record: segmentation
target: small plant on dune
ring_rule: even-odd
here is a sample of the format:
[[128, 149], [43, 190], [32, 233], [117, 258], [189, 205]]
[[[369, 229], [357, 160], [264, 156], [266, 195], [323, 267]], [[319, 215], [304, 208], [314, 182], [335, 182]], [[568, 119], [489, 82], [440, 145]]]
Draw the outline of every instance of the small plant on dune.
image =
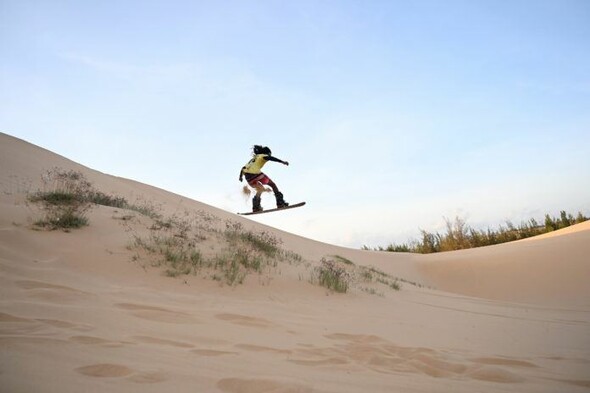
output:
[[91, 185], [85, 178], [81, 172], [71, 170], [66, 171], [59, 168], [55, 168], [43, 174], [42, 178], [44, 185], [44, 189], [29, 196], [29, 201], [41, 204], [45, 216], [34, 224], [51, 229], [62, 229], [79, 228], [89, 224], [86, 215], [91, 206], [91, 204], [86, 197], [91, 189]]
[[257, 232], [250, 230], [245, 230], [242, 224], [228, 219], [225, 224], [225, 230], [223, 234], [232, 248], [241, 247], [245, 250], [249, 250], [261, 256], [263, 260], [272, 261], [276, 265], [276, 260], [287, 261], [288, 263], [299, 264], [304, 260], [302, 256], [290, 250], [286, 250], [281, 247], [282, 241], [271, 233], [266, 231]]
[[239, 260], [228, 254], [222, 254], [224, 255], [219, 255], [214, 258], [214, 266], [217, 272], [213, 275], [213, 279], [219, 281], [224, 282], [228, 285], [233, 286], [238, 284], [242, 284], [247, 274]]
[[336, 259], [338, 261], [343, 263], [347, 265], [353, 266], [355, 265], [354, 262], [346, 258], [339, 255], [332, 255], [332, 257]]
[[402, 278], [392, 276], [373, 267], [359, 265], [348, 259], [338, 255], [331, 255], [321, 259], [320, 265], [313, 270], [311, 282], [323, 286], [336, 292], [346, 292], [351, 289], [357, 289], [370, 294], [384, 295], [379, 289], [381, 285], [397, 291], [401, 290], [401, 283], [405, 283], [419, 287], [421, 287], [420, 284], [406, 280]]
[[279, 253], [280, 249], [279, 246], [281, 241], [269, 233], [264, 231], [260, 232], [256, 232], [244, 230], [242, 224], [232, 221], [226, 221], [226, 229], [224, 233], [227, 239], [231, 244], [242, 243], [247, 244], [255, 250], [270, 258], [275, 258]]
[[87, 193], [85, 197], [87, 201], [93, 204], [124, 209], [137, 212], [142, 215], [157, 220], [162, 220], [162, 215], [158, 212], [158, 208], [149, 201], [140, 201], [138, 200], [134, 203], [130, 203], [126, 198], [119, 196], [108, 194], [91, 188]]
[[361, 271], [360, 276], [362, 280], [368, 282], [372, 282], [373, 280], [373, 275], [368, 269], [364, 269], [362, 270]]
[[86, 214], [94, 204], [132, 210], [152, 218], [160, 217], [151, 206], [144, 206], [129, 204], [125, 198], [106, 194], [93, 188], [92, 184], [87, 180], [82, 172], [73, 170], [66, 170], [56, 167], [42, 174], [43, 189], [27, 196], [29, 202], [40, 204], [45, 216], [34, 224], [38, 226], [50, 229], [63, 229], [78, 228], [88, 225]]
[[125, 209], [129, 209], [130, 205], [125, 198], [106, 194], [100, 191], [95, 190], [91, 190], [86, 194], [86, 198], [88, 202], [100, 205], [113, 207]]
[[399, 283], [397, 279], [388, 283], [389, 287], [397, 291], [399, 291], [401, 289], [401, 285]]
[[346, 293], [349, 287], [350, 276], [349, 273], [334, 260], [322, 258], [320, 266], [315, 269], [315, 274], [318, 284], [336, 292], [342, 293]]
[[211, 264], [215, 271], [213, 275], [213, 279], [224, 283], [231, 286], [243, 283], [247, 275], [253, 272], [262, 273], [265, 266], [269, 266], [269, 262], [265, 260], [258, 254], [247, 248], [239, 247], [235, 249], [226, 250], [225, 252], [215, 255], [212, 260]]
[[[153, 218], [148, 226], [150, 233], [148, 237], [136, 235], [129, 249], [137, 249], [147, 256], [151, 266], [164, 267], [164, 274], [173, 277], [184, 275], [201, 275], [231, 286], [242, 284], [247, 276], [252, 273], [263, 274], [267, 269], [276, 268], [279, 260], [286, 259], [296, 261], [302, 258], [294, 253], [283, 253], [278, 246], [279, 240], [267, 232], [245, 231], [241, 224], [228, 220], [224, 231], [213, 228], [214, 218], [199, 211], [188, 218], [188, 213], [183, 217], [174, 216], [166, 218], [161, 217]], [[201, 244], [211, 238], [219, 240], [219, 242], [208, 241], [208, 247]], [[141, 257], [139, 253], [136, 261]]]
[[281, 250], [281, 258], [286, 261], [292, 264], [300, 264], [304, 261], [303, 257], [299, 254], [295, 252], [288, 250]]
[[150, 256], [152, 266], [166, 266], [166, 275], [173, 277], [181, 275], [197, 274], [202, 269], [208, 267], [210, 263], [195, 246], [196, 242], [189, 239], [180, 237], [173, 233], [159, 233], [159, 230], [152, 230], [150, 236], [146, 238], [135, 236], [133, 243], [129, 248], [143, 250]]

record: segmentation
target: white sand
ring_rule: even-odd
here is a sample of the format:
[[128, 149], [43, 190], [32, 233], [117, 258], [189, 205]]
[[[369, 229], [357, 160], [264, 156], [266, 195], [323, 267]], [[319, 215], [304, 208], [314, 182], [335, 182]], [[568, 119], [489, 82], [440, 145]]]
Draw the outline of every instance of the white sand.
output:
[[[25, 142], [0, 133], [0, 392], [473, 392], [590, 392], [590, 226], [588, 222], [548, 236], [503, 245], [427, 256], [354, 250], [328, 245], [289, 234], [153, 187], [97, 172]], [[300, 264], [282, 263], [263, 274], [248, 275], [243, 285], [232, 287], [198, 276], [166, 277], [161, 269], [133, 259], [135, 251], [128, 248], [133, 236], [148, 234], [140, 216], [124, 221], [132, 213], [110, 207], [95, 207], [89, 214], [90, 226], [70, 232], [33, 230], [31, 223], [40, 213], [26, 201], [26, 193], [39, 189], [41, 173], [56, 166], [82, 171], [98, 190], [156, 206], [165, 216], [190, 212], [213, 215], [220, 224], [230, 219], [256, 231], [268, 231], [283, 241], [283, 247], [304, 257]], [[403, 282], [400, 292], [370, 283], [356, 285], [345, 294], [335, 294], [309, 282], [310, 272], [323, 256], [339, 255], [359, 266], [372, 266], [393, 276], [424, 285], [420, 287]]]

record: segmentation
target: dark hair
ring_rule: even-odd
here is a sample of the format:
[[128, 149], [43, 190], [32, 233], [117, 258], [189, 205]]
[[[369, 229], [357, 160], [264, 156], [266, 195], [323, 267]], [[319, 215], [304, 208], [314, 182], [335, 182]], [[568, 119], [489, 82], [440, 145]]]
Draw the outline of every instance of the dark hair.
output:
[[265, 154], [272, 155], [271, 149], [269, 147], [265, 146], [258, 145], [254, 145], [253, 150], [255, 155], [256, 154]]

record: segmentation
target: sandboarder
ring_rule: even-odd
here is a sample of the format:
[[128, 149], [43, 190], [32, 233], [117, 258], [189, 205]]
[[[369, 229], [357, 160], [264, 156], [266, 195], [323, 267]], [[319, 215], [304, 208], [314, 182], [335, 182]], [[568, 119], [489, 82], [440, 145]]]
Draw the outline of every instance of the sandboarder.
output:
[[266, 146], [254, 145], [253, 150], [253, 158], [240, 170], [239, 181], [242, 182], [244, 175], [250, 187], [254, 188], [257, 192], [253, 198], [253, 212], [261, 212], [263, 209], [261, 205], [261, 195], [265, 190], [265, 185], [269, 185], [272, 189], [275, 195], [277, 208], [284, 208], [290, 205], [283, 199], [283, 195], [279, 190], [276, 184], [266, 175], [262, 171], [262, 167], [269, 161], [279, 162], [280, 163], [288, 166], [289, 163], [273, 156], [270, 148]]

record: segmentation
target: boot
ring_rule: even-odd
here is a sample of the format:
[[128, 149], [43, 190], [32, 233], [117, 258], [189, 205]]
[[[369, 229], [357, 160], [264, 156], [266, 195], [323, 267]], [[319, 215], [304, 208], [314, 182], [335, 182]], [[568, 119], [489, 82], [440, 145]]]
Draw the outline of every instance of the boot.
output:
[[289, 205], [283, 198], [283, 194], [280, 192], [276, 192], [275, 195], [276, 200], [277, 208], [283, 208], [289, 206]]
[[253, 198], [253, 212], [258, 212], [263, 210], [263, 208], [261, 206], [261, 198], [259, 195], [255, 195]]

